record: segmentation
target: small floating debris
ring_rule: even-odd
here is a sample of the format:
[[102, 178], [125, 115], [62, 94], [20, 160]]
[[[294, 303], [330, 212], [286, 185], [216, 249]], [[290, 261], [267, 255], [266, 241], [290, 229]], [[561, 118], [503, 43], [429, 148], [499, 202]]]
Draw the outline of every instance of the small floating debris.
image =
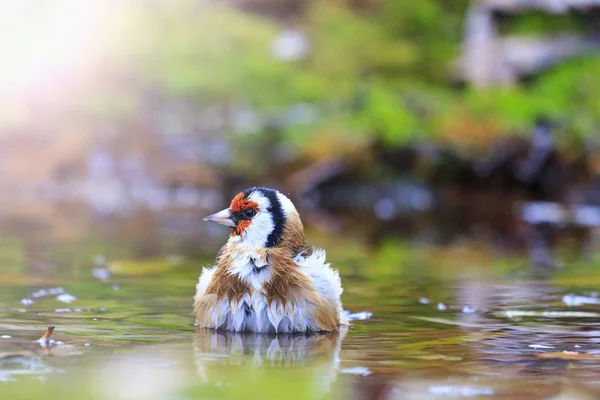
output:
[[1, 335], [0, 338], [4, 339], [8, 339], [12, 338], [12, 336], [8, 335]]
[[73, 310], [69, 308], [58, 308], [54, 310], [55, 312], [59, 313], [63, 313], [72, 312]]
[[589, 304], [600, 304], [600, 299], [595, 296], [582, 296], [573, 294], [569, 294], [562, 297], [562, 302], [570, 307], [579, 306]]
[[33, 293], [32, 296], [35, 298], [43, 297], [48, 295], [48, 291], [44, 289], [42, 289]]
[[345, 368], [341, 370], [341, 373], [362, 376], [368, 376], [372, 373], [368, 368], [364, 367], [352, 367], [350, 368]]
[[596, 318], [600, 317], [599, 313], [592, 312], [576, 311], [541, 311], [519, 310], [508, 310], [494, 313], [498, 317], [514, 318], [525, 317], [536, 317], [559, 318]]
[[27, 298], [23, 298], [22, 300], [21, 298], [21, 303], [26, 306], [33, 304], [35, 302], [31, 299]]
[[470, 306], [464, 306], [462, 309], [462, 313], [469, 314], [475, 313], [477, 310], [477, 308]]
[[93, 269], [92, 274], [96, 279], [103, 281], [107, 281], [110, 277], [110, 272], [108, 268], [104, 267], [97, 267]]
[[348, 312], [350, 311], [345, 311], [346, 317], [349, 320], [347, 321], [366, 320], [372, 317], [373, 313], [364, 311], [363, 312], [353, 313]]
[[440, 311], [444, 311], [448, 308], [447, 307], [443, 302], [442, 304], [441, 302], [437, 304], [437, 309]]
[[76, 297], [68, 293], [64, 293], [57, 296], [56, 299], [57, 300], [68, 304], [76, 300]]
[[113, 284], [112, 287], [112, 289], [116, 291], [120, 290], [120, 285], [116, 284]]
[[552, 346], [545, 345], [539, 344], [532, 344], [527, 346], [534, 349], [553, 349], [556, 347]]
[[421, 297], [419, 300], [420, 303], [423, 304], [429, 304], [430, 302], [430, 300], [424, 297]]
[[42, 347], [47, 347], [56, 342], [52, 341], [50, 338], [55, 328], [55, 326], [48, 326], [47, 329], [44, 334], [38, 341]]

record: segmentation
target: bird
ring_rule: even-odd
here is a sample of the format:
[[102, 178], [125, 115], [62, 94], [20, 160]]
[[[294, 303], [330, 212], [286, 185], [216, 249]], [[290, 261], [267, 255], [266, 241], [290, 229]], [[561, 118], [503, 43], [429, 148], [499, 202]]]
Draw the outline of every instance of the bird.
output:
[[342, 306], [341, 297], [343, 290], [339, 273], [326, 262], [326, 252], [307, 243], [299, 214], [291, 200], [279, 191], [263, 187], [254, 187], [236, 194], [227, 208], [203, 219], [231, 228], [230, 236], [217, 255], [215, 265], [203, 269], [199, 278], [194, 299], [194, 310], [196, 327], [239, 332], [253, 332], [282, 333], [338, 331], [341, 326], [349, 325]]

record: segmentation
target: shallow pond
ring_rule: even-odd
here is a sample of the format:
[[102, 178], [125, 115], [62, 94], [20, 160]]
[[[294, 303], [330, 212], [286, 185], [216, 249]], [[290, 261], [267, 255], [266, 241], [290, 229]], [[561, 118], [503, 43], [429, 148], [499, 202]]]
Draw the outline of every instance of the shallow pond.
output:
[[[483, 243], [468, 241], [433, 247], [391, 237], [369, 245], [358, 236], [334, 236], [313, 231], [308, 234], [310, 242], [327, 248], [330, 261], [341, 271], [345, 288], [344, 305], [356, 318], [348, 330], [337, 334], [272, 336], [217, 333], [194, 328], [191, 308], [194, 286], [202, 266], [211, 263], [218, 245], [206, 257], [154, 253], [151, 257], [131, 256], [126, 243], [107, 245], [99, 241], [65, 240], [33, 246], [23, 237], [3, 235], [0, 245], [0, 390], [3, 399], [59, 398], [64, 399], [134, 399], [251, 398], [271, 399], [336, 398], [426, 399], [433, 398], [597, 398], [600, 394], [600, 331], [598, 327], [600, 300], [594, 292], [600, 285], [598, 262], [589, 255], [586, 260], [576, 259], [559, 268], [542, 270], [533, 268], [526, 258], [502, 255]], [[37, 341], [50, 324], [57, 327], [45, 347]]]

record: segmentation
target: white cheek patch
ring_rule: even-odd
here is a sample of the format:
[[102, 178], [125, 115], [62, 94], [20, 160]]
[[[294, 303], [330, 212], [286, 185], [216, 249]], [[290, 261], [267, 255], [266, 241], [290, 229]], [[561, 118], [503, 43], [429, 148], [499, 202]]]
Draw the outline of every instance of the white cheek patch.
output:
[[263, 247], [266, 245], [268, 237], [274, 228], [274, 223], [268, 210], [270, 207], [270, 201], [259, 192], [255, 192], [250, 195], [250, 200], [258, 204], [259, 212], [253, 217], [249, 226], [242, 235], [242, 240], [249, 245], [253, 247]]

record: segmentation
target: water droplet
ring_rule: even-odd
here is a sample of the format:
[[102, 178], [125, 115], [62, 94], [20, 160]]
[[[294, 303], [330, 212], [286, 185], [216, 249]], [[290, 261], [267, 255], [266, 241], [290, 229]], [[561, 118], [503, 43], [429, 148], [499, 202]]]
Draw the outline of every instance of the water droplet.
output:
[[350, 368], [345, 368], [341, 370], [341, 373], [348, 374], [363, 376], [366, 376], [371, 375], [371, 371], [368, 368], [364, 367], [352, 367]]
[[466, 314], [475, 313], [477, 310], [478, 309], [471, 306], [465, 306], [462, 308], [462, 312]]
[[72, 295], [67, 293], [64, 293], [57, 296], [56, 299], [57, 300], [68, 304], [76, 300], [76, 297]]

